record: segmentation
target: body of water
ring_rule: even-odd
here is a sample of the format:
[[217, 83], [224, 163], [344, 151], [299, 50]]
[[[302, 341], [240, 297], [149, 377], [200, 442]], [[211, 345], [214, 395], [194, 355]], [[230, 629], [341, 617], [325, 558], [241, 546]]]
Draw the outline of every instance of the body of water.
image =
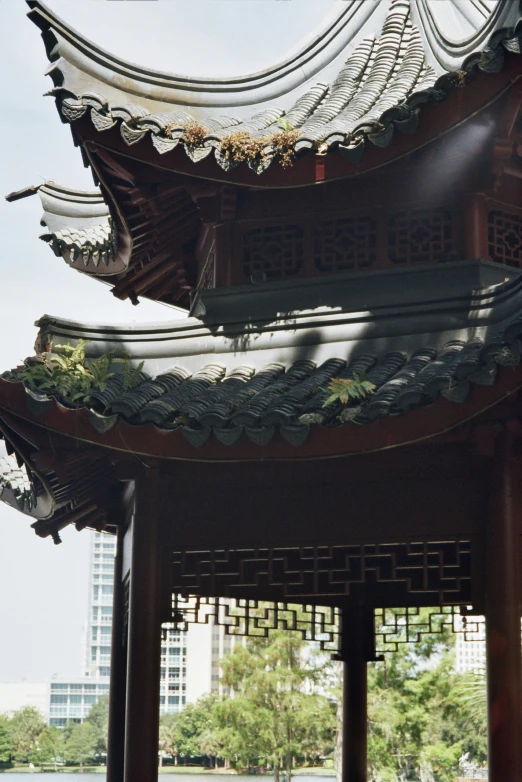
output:
[[[67, 782], [104, 782], [106, 778], [105, 773], [92, 773], [86, 772], [82, 773], [60, 772], [56, 773], [50, 772], [40, 772], [36, 770], [32, 772], [3, 772], [0, 777], [0, 782], [27, 782], [28, 778], [36, 779], [40, 782], [54, 782], [64, 774]], [[209, 773], [200, 774], [196, 773], [187, 774], [167, 772], [160, 775], [160, 779], [166, 782], [169, 778], [178, 782], [209, 782], [209, 779], [218, 779], [223, 777], [229, 782], [236, 778], [242, 782], [258, 782], [262, 779], [271, 780], [272, 775], [244, 775]], [[333, 774], [316, 774], [310, 775], [299, 774], [292, 778], [299, 782], [317, 782], [321, 780], [332, 782]]]

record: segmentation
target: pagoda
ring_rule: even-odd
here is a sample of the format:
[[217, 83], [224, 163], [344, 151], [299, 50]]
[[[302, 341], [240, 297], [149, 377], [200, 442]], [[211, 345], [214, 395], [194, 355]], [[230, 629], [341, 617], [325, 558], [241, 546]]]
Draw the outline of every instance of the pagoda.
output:
[[270, 604], [302, 623], [302, 615], [286, 606], [301, 605], [308, 618], [307, 637], [330, 638], [344, 664], [343, 782], [367, 780], [366, 670], [375, 653], [375, 613], [398, 607], [486, 615], [490, 782], [519, 782], [522, 778], [522, 674], [521, 670], [522, 334], [522, 10], [518, 2], [491, 0], [345, 0], [300, 49], [261, 72], [225, 79], [172, 75], [125, 62], [81, 36], [38, 0], [28, 0], [30, 19], [40, 28], [48, 57], [56, 105], [95, 180], [96, 191], [82, 192], [51, 182], [10, 194], [9, 201], [38, 193], [43, 205], [44, 242], [73, 269], [109, 284], [108, 294], [137, 304], [144, 298], [185, 308], [189, 317], [169, 323], [115, 327], [40, 317], [35, 356], [0, 378], [1, 498], [32, 518], [36, 533], [57, 543], [65, 525], [102, 530], [118, 536], [112, 646], [108, 782], [151, 782], [157, 778], [161, 623], [196, 621], [205, 610], [248, 631], [251, 605]]

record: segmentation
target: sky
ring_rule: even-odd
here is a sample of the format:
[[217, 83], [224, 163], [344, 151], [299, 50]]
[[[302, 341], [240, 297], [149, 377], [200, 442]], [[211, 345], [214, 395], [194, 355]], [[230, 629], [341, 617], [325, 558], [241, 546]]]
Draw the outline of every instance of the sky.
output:
[[[86, 36], [121, 57], [154, 68], [195, 75], [235, 75], [262, 69], [295, 48], [337, 5], [336, 0], [137, 0], [116, 2], [112, 0], [49, 0], [48, 5]], [[64, 529], [62, 546], [37, 538], [30, 526], [30, 519], [0, 502], [0, 681], [43, 681], [53, 676], [78, 676], [81, 672], [82, 633], [87, 614], [87, 585], [90, 532]], [[144, 301], [137, 307], [116, 300], [106, 286], [71, 269], [38, 238], [42, 208], [37, 196], [9, 204], [0, 197], [0, 334], [0, 371], [16, 366], [25, 357], [32, 354], [36, 332], [33, 321], [46, 314], [88, 322], [168, 321], [180, 315], [171, 308]], [[68, 126], [60, 122], [53, 99], [41, 96], [53, 85], [45, 75], [47, 60], [38, 29], [27, 18], [24, 0], [0, 0], [0, 71], [2, 75], [2, 112], [0, 126], [0, 196], [49, 179], [83, 189], [93, 188], [90, 172], [83, 168], [80, 152], [74, 148]]]

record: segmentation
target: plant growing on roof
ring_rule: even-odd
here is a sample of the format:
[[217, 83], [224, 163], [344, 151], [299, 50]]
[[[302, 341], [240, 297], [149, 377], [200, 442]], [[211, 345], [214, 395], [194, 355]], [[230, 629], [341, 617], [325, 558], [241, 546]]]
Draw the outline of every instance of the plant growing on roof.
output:
[[347, 405], [353, 401], [361, 400], [372, 394], [375, 389], [375, 385], [370, 381], [366, 380], [364, 372], [360, 374], [354, 373], [353, 378], [333, 378], [330, 380], [326, 390], [330, 393], [322, 406], [325, 407], [339, 401], [342, 405]]
[[285, 127], [281, 130], [269, 135], [252, 137], [248, 131], [236, 131], [223, 137], [220, 144], [220, 150], [224, 157], [237, 163], [254, 160], [260, 158], [267, 158], [269, 148], [279, 156], [280, 163], [284, 167], [292, 166], [295, 155], [294, 145], [299, 135], [299, 131], [291, 129], [287, 122]]
[[117, 357], [114, 351], [107, 352], [87, 362], [85, 352], [88, 341], [81, 340], [75, 345], [59, 345], [55, 347], [63, 352], [59, 355], [46, 352], [36, 357], [31, 357], [25, 360], [24, 365], [11, 372], [4, 375], [8, 380], [21, 381], [33, 392], [53, 395], [67, 403], [75, 405], [80, 404], [93, 391], [105, 391], [108, 381], [116, 374], [113, 370], [114, 364], [123, 363], [123, 389], [126, 393], [137, 385], [144, 365], [143, 360], [137, 367], [133, 367], [129, 356]]
[[204, 140], [208, 134], [208, 129], [203, 125], [195, 121], [188, 123], [183, 131], [181, 139], [187, 146], [192, 147], [202, 146]]

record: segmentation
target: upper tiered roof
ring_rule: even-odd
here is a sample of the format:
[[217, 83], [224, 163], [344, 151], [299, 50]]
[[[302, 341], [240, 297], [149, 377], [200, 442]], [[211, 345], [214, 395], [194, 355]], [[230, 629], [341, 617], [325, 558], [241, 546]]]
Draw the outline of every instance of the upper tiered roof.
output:
[[297, 53], [260, 72], [227, 79], [181, 77], [148, 69], [118, 59], [66, 25], [38, 0], [29, 0], [31, 18], [41, 28], [51, 66], [50, 73], [62, 118], [71, 123], [88, 115], [99, 133], [117, 126], [126, 145], [131, 147], [147, 137], [161, 156], [181, 146], [194, 163], [213, 155], [219, 166], [227, 171], [243, 162], [259, 174], [276, 159], [285, 164], [306, 151], [325, 153], [337, 148], [350, 160], [360, 159], [366, 140], [380, 147], [389, 145], [396, 128], [406, 133], [414, 132], [422, 106], [442, 102], [453, 87], [461, 84], [476, 71], [497, 72], [502, 69], [505, 51], [520, 53], [520, 3], [495, 0], [469, 0], [465, 2], [430, 0], [384, 0], [378, 3], [346, 0]]

